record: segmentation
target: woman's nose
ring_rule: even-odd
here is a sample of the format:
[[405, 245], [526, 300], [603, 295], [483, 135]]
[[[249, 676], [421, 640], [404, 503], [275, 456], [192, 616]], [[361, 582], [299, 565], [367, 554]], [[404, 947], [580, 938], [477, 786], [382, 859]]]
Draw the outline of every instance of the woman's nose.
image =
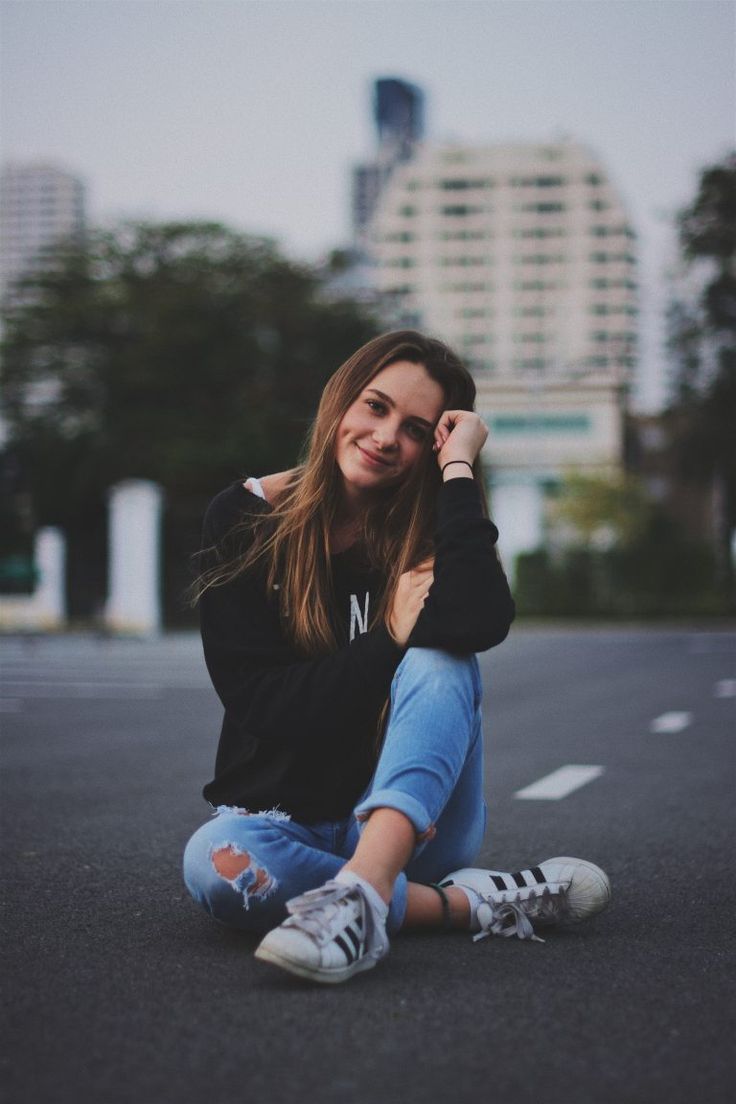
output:
[[396, 439], [396, 433], [395, 428], [385, 423], [378, 427], [374, 431], [373, 438], [377, 446], [382, 449], [387, 449], [394, 446]]

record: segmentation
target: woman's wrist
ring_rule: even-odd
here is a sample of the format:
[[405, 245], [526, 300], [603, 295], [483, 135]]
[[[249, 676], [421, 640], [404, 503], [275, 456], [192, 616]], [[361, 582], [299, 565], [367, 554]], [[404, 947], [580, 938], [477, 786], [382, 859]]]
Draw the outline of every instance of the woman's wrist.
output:
[[446, 461], [441, 467], [441, 473], [443, 481], [456, 478], [475, 478], [471, 461], [458, 459]]

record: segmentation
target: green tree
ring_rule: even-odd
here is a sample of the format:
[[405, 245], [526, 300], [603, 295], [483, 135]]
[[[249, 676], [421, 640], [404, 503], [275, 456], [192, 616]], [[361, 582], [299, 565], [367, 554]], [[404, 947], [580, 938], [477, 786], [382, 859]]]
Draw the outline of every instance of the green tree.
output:
[[[165, 487], [169, 532], [168, 558], [183, 562], [185, 544], [191, 552], [202, 507], [212, 492], [243, 473], [273, 470], [294, 464], [326, 379], [348, 355], [377, 332], [377, 323], [353, 302], [328, 300], [312, 270], [284, 259], [270, 240], [244, 236], [214, 223], [125, 223], [112, 230], [91, 232], [83, 248], [63, 249], [27, 281], [4, 316], [3, 401], [13, 455], [18, 457], [30, 492], [37, 524], [61, 524], [80, 539], [95, 529], [94, 547], [104, 545], [102, 518], [107, 488], [124, 477], [155, 479]], [[186, 538], [176, 540], [176, 529], [186, 530]]]
[[550, 548], [524, 554], [518, 558], [515, 594], [520, 613], [564, 615], [647, 616], [721, 612], [722, 602], [713, 590], [713, 553], [704, 543], [693, 539], [649, 497], [641, 481], [631, 475], [591, 476], [572, 471], [564, 478], [550, 511], [551, 533]]
[[717, 513], [717, 561], [729, 608], [736, 608], [736, 594], [731, 550], [736, 526], [736, 152], [702, 172], [696, 198], [679, 216], [679, 237], [684, 266], [692, 286], [697, 285], [700, 291], [688, 296], [681, 294], [670, 309], [670, 346], [676, 358], [677, 397], [669, 413], [670, 423], [676, 428], [681, 477], [702, 483], [704, 494], [713, 487], [719, 507]]

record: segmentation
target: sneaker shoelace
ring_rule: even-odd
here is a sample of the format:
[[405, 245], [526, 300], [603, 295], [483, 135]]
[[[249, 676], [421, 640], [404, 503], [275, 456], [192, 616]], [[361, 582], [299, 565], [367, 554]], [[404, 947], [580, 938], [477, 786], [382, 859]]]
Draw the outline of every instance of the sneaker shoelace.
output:
[[287, 902], [286, 907], [290, 915], [284, 924], [297, 927], [308, 934], [321, 946], [327, 943], [344, 928], [349, 920], [354, 918], [354, 914], [346, 916], [346, 906], [353, 904], [358, 906], [358, 920], [366, 939], [366, 946], [371, 947], [374, 924], [372, 912], [359, 888], [345, 885], [334, 881], [328, 881], [325, 885], [307, 892]]
[[547, 886], [540, 894], [532, 889], [524, 898], [519, 892], [512, 900], [504, 896], [501, 900], [495, 900], [491, 897], [485, 897], [477, 909], [477, 917], [481, 930], [472, 937], [475, 942], [492, 934], [510, 938], [515, 935], [520, 939], [527, 939], [544, 943], [542, 939], [535, 934], [529, 917], [542, 922], [555, 923], [565, 919], [567, 914], [566, 888], [561, 886], [554, 894]]

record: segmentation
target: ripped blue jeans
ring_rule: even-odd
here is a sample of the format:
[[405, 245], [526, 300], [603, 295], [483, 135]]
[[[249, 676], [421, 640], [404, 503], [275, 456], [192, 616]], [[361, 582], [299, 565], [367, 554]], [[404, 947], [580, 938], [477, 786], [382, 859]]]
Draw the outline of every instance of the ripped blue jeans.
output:
[[184, 852], [184, 880], [192, 896], [216, 919], [228, 925], [262, 934], [286, 918], [286, 901], [333, 878], [355, 851], [362, 822], [377, 808], [390, 808], [404, 812], [418, 833], [415, 852], [395, 884], [387, 925], [390, 934], [399, 930], [405, 917], [408, 881], [426, 884], [440, 880], [452, 870], [471, 864], [480, 849], [486, 825], [486, 807], [483, 798], [483, 752], [480, 675], [476, 656], [455, 656], [441, 650], [409, 648], [398, 667], [391, 684], [391, 708], [383, 746], [372, 781], [352, 814], [343, 820], [304, 824], [283, 813], [256, 813], [223, 805], [190, 839]]

